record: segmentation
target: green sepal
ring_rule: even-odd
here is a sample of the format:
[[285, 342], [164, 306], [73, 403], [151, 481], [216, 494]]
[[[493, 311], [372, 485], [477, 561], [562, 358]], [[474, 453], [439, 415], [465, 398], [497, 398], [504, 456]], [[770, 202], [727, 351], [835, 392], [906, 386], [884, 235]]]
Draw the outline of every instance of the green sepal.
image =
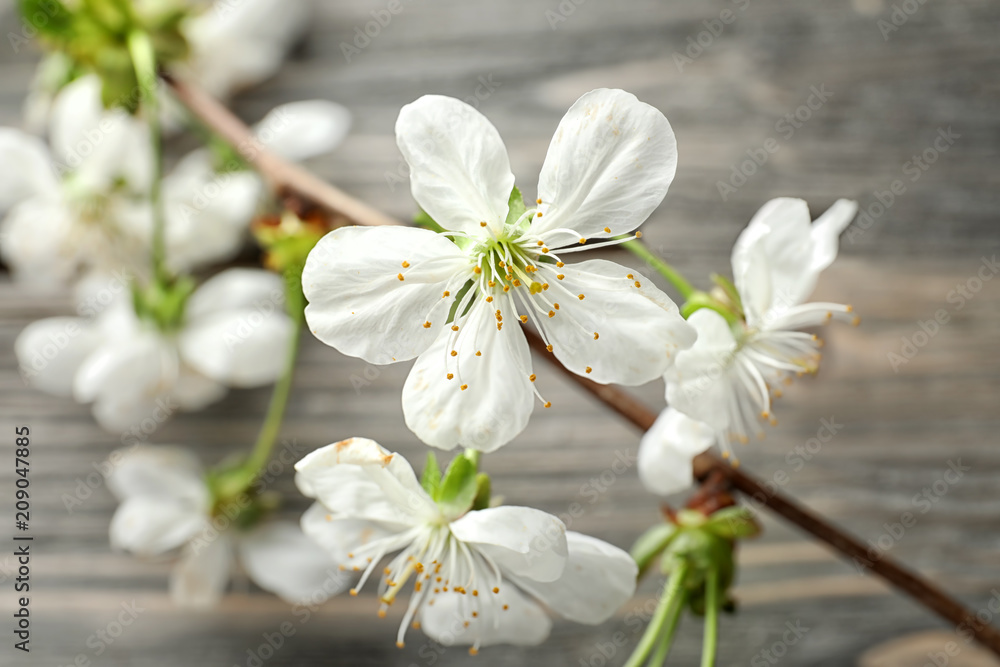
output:
[[62, 41], [68, 37], [73, 25], [73, 16], [65, 5], [59, 0], [20, 0], [19, 9], [24, 22], [37, 30], [39, 34], [57, 41]]
[[722, 509], [713, 513], [705, 524], [705, 529], [720, 537], [731, 540], [755, 537], [761, 533], [761, 528], [748, 508], [740, 506], [734, 506]]
[[434, 499], [447, 516], [458, 516], [465, 513], [472, 507], [478, 491], [477, 472], [477, 465], [464, 455], [459, 455], [452, 460], [444, 474]]
[[[509, 209], [505, 224], [513, 227], [527, 210], [522, 194], [517, 186], [514, 186], [510, 195], [508, 202]], [[528, 229], [531, 219], [526, 218], [515, 228], [522, 233]]]
[[443, 227], [436, 222], [430, 215], [420, 208], [414, 218], [414, 225], [432, 231], [439, 233], [446, 231]]
[[420, 480], [421, 486], [432, 499], [436, 497], [441, 484], [441, 471], [436, 456], [433, 452], [428, 451], [425, 465]]
[[487, 473], [478, 473], [476, 477], [476, 492], [472, 506], [472, 510], [480, 510], [489, 508], [491, 500], [491, 479]]
[[681, 307], [680, 311], [682, 316], [686, 319], [692, 314], [698, 310], [705, 308], [711, 309], [721, 315], [731, 327], [738, 324], [740, 320], [740, 316], [732, 311], [719, 301], [706, 292], [700, 291], [695, 291]]
[[660, 523], [649, 528], [635, 541], [630, 550], [630, 554], [639, 567], [639, 577], [643, 574], [651, 564], [653, 560], [663, 552], [677, 533], [677, 527], [669, 523]]
[[194, 280], [187, 276], [166, 283], [155, 282], [144, 288], [133, 287], [133, 303], [136, 314], [140, 320], [144, 320], [153, 324], [162, 332], [169, 333], [178, 330], [183, 324], [186, 303], [196, 286]]

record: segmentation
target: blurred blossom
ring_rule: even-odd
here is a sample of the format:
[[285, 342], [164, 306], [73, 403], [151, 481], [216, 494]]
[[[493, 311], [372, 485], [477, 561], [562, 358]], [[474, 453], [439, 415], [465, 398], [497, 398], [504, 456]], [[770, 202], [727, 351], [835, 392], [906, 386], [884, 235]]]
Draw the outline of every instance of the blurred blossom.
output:
[[779, 384], [791, 382], [792, 374], [814, 373], [818, 369], [820, 340], [815, 335], [797, 330], [823, 324], [834, 318], [857, 321], [850, 306], [833, 303], [804, 303], [815, 287], [819, 275], [837, 256], [840, 233], [849, 225], [857, 210], [856, 202], [839, 200], [813, 223], [805, 201], [783, 197], [764, 204], [738, 238], [732, 252], [734, 293], [720, 295], [739, 316], [732, 325], [720, 312], [707, 308], [698, 309], [687, 319], [699, 334], [692, 348], [678, 354], [675, 366], [664, 375], [668, 408], [644, 436], [639, 455], [640, 475], [649, 490], [666, 495], [691, 485], [691, 459], [716, 442], [729, 457], [733, 440], [745, 444], [752, 435], [763, 437], [762, 423], [771, 419], [771, 396], [781, 397]]
[[181, 556], [172, 573], [170, 587], [172, 596], [179, 605], [201, 607], [213, 605], [220, 599], [237, 564], [260, 586], [290, 603], [317, 603], [341, 591], [340, 577], [328, 554], [306, 537], [297, 525], [283, 521], [256, 522], [260, 515], [257, 499], [247, 495], [217, 499], [210, 488], [210, 480], [193, 453], [179, 447], [139, 445], [113, 454], [107, 486], [121, 503], [111, 520], [110, 539], [113, 548], [126, 550], [138, 556], [151, 557], [179, 550]]
[[67, 283], [91, 269], [137, 268], [146, 258], [130, 229], [151, 225], [152, 212], [147, 199], [153, 176], [153, 159], [148, 128], [143, 122], [120, 110], [104, 110], [100, 96], [100, 80], [88, 75], [69, 84], [57, 97], [52, 111], [48, 146], [35, 137], [11, 128], [0, 128], [0, 211], [7, 214], [0, 226], [0, 254], [19, 280], [45, 284]]
[[[410, 622], [443, 645], [469, 645], [473, 654], [482, 646], [501, 644], [537, 645], [547, 638], [552, 623], [535, 599], [568, 619], [591, 625], [605, 621], [634, 594], [637, 566], [627, 553], [597, 539], [567, 531], [559, 518], [533, 508], [509, 506], [475, 508], [473, 494], [449, 493], [457, 488], [451, 466], [441, 482], [433, 476], [419, 482], [408, 462], [399, 454], [389, 452], [370, 439], [352, 438], [317, 450], [296, 464], [299, 490], [318, 501], [302, 516], [302, 530], [335, 557], [343, 570], [364, 571], [352, 594], [357, 594], [374, 572], [379, 574], [380, 617], [412, 579], [413, 591], [397, 635], [397, 645], [402, 646]], [[383, 570], [383, 557], [397, 553]]]
[[18, 337], [14, 347], [24, 376], [37, 388], [56, 395], [71, 396], [80, 403], [92, 403], [95, 418], [105, 429], [139, 437], [150, 432], [146, 422], [162, 423], [179, 410], [199, 410], [225, 396], [228, 387], [256, 387], [274, 382], [281, 374], [292, 323], [284, 311], [283, 281], [276, 275], [259, 270], [229, 269], [207, 281], [188, 297], [163, 301], [171, 307], [137, 313], [136, 305], [143, 302], [126, 292], [94, 319], [58, 317], [33, 322]]
[[200, 14], [190, 18], [182, 29], [192, 53], [188, 62], [181, 65], [180, 71], [217, 98], [225, 100], [239, 90], [262, 82], [277, 73], [286, 55], [308, 26], [311, 9], [309, 0], [217, 0]]
[[[254, 157], [262, 148], [290, 160], [299, 161], [334, 151], [347, 135], [352, 119], [346, 107], [326, 100], [308, 100], [281, 105], [270, 112], [253, 129], [253, 139], [245, 145], [216, 154], [207, 148], [196, 150], [184, 157], [163, 181], [163, 192], [166, 220], [167, 262], [174, 271], [182, 272], [233, 259], [247, 239], [249, 227], [265, 190], [263, 180], [254, 172], [249, 170], [245, 161]], [[137, 231], [147, 244], [153, 228], [148, 226]]]
[[[537, 201], [528, 209], [515, 186], [506, 150], [496, 128], [473, 107], [453, 98], [426, 95], [401, 110], [396, 127], [397, 142], [411, 170], [411, 189], [430, 229], [344, 227], [323, 238], [310, 255], [303, 276], [307, 321], [316, 337], [340, 351], [378, 365], [418, 358], [402, 390], [406, 425], [427, 444], [447, 450], [460, 445], [489, 452], [509, 442], [525, 428], [537, 398], [549, 407], [535, 388], [528, 345], [519, 325], [532, 321], [556, 358], [574, 372], [600, 383], [639, 385], [659, 377], [673, 362], [671, 355], [691, 345], [695, 336], [669, 297], [649, 282], [640, 282], [627, 267], [600, 259], [566, 265], [560, 257], [585, 249], [619, 243], [618, 236], [636, 229], [663, 200], [676, 169], [676, 142], [668, 121], [659, 111], [623, 91], [602, 89], [587, 93], [574, 104], [557, 127], [540, 174]], [[586, 239], [604, 241], [583, 248]]]

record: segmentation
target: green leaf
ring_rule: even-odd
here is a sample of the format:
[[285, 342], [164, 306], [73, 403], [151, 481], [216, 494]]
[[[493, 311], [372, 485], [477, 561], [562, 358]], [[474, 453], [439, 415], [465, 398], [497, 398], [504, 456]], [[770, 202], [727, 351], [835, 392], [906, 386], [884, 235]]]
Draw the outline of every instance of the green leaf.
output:
[[420, 481], [422, 487], [432, 498], [436, 498], [441, 482], [441, 473], [438, 462], [434, 453], [429, 450]]
[[467, 456], [459, 455], [452, 460], [443, 477], [435, 499], [447, 516], [458, 516], [469, 510], [473, 504], [478, 491], [477, 472], [476, 466]]
[[673, 524], [662, 523], [653, 526], [644, 532], [636, 541], [630, 549], [630, 554], [639, 566], [640, 574], [646, 570], [654, 559], [667, 547], [676, 534], [677, 528]]
[[752, 512], [745, 507], [734, 506], [722, 509], [714, 513], [709, 517], [709, 521], [705, 524], [705, 528], [718, 536], [729, 540], [755, 537], [760, 534], [761, 528], [753, 516]]

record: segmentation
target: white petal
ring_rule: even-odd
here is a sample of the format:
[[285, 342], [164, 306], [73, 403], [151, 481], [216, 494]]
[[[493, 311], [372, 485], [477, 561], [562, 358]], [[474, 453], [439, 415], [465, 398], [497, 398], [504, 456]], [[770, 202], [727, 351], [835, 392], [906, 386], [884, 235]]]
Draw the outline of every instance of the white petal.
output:
[[517, 585], [543, 602], [551, 609], [571, 621], [593, 625], [604, 622], [632, 597], [635, 591], [638, 569], [636, 563], [628, 553], [606, 542], [571, 531], [566, 533], [568, 549], [568, 559], [562, 576], [557, 581], [545, 583], [519, 580]]
[[810, 232], [812, 247], [811, 268], [818, 272], [828, 268], [836, 258], [838, 253], [840, 235], [850, 224], [857, 212], [858, 207], [857, 202], [845, 199], [839, 199], [825, 212], [813, 222]]
[[284, 303], [284, 287], [281, 278], [273, 273], [256, 269], [239, 269], [235, 268], [223, 271], [205, 282], [192, 295], [187, 303], [185, 313], [189, 321], [225, 310], [233, 310], [245, 308], [269, 309]]
[[566, 526], [555, 516], [532, 508], [513, 506], [501, 506], [469, 512], [449, 525], [452, 533], [457, 539], [475, 546], [487, 554], [506, 572], [522, 578], [545, 582], [557, 580], [562, 574], [567, 560]]
[[709, 309], [699, 309], [688, 318], [688, 323], [696, 329], [698, 337], [691, 349], [680, 353], [674, 366], [665, 376], [666, 384], [666, 395], [668, 404], [693, 418], [707, 423], [717, 430], [728, 428], [728, 402], [730, 393], [728, 369], [733, 365], [736, 341], [728, 324], [722, 316]]
[[332, 151], [342, 142], [350, 129], [351, 113], [340, 104], [324, 100], [308, 100], [281, 105], [272, 110], [254, 129], [255, 137], [271, 151], [289, 160], [300, 161]]
[[347, 554], [371, 542], [394, 534], [396, 530], [391, 530], [383, 524], [365, 520], [337, 518], [322, 503], [315, 503], [306, 510], [301, 519], [301, 531], [337, 562], [347, 562], [348, 558]]
[[42, 196], [50, 198], [57, 196], [57, 183], [47, 148], [40, 139], [11, 128], [0, 127], [0, 214], [17, 203], [32, 196]]
[[88, 356], [77, 372], [74, 382], [74, 395], [77, 401], [90, 402], [102, 395], [131, 394], [141, 394], [145, 396], [154, 396], [169, 390], [179, 371], [176, 353], [170, 344], [157, 334], [143, 331], [132, 337], [107, 342]]
[[538, 197], [543, 201], [539, 208], [544, 215], [533, 222], [531, 230], [535, 235], [558, 228], [570, 228], [579, 234], [562, 233], [548, 242], [552, 248], [578, 242], [578, 237], [603, 238], [628, 232], [639, 226], [662, 201], [675, 174], [677, 162], [677, 145], [671, 126], [660, 111], [622, 90], [598, 89], [583, 95], [568, 111], [556, 129], [539, 176]]
[[203, 468], [197, 457], [190, 451], [179, 447], [165, 446], [151, 446], [138, 444], [131, 447], [114, 451], [104, 465], [110, 472], [106, 474], [108, 488], [120, 501], [141, 497], [163, 501], [171, 501], [187, 504], [206, 512], [210, 498]]
[[203, 315], [194, 321], [180, 333], [179, 346], [183, 360], [200, 373], [217, 382], [234, 387], [257, 387], [276, 381], [282, 374], [285, 364], [286, 353], [293, 330], [292, 320], [283, 312], [281, 304], [271, 304], [266, 308], [222, 311], [214, 315]]
[[688, 417], [676, 409], [669, 407], [661, 413], [652, 427], [643, 435], [639, 449], [637, 465], [640, 479], [648, 491], [665, 496], [691, 487], [693, 483], [693, 458], [711, 447], [716, 438], [710, 426]]
[[79, 318], [57, 317], [37, 321], [30, 324], [18, 336], [15, 342], [15, 351], [23, 376], [34, 386], [43, 391], [60, 396], [71, 396], [75, 374], [84, 361], [103, 341], [98, 329], [87, 321]]
[[[530, 646], [538, 645], [547, 639], [551, 630], [551, 620], [539, 606], [517, 591], [513, 585], [502, 586], [499, 593], [489, 598], [489, 603], [476, 606], [475, 599], [460, 595], [440, 595], [435, 597], [433, 605], [422, 605], [419, 618], [421, 628], [431, 639], [445, 646], [464, 645], [489, 646], [499, 644]], [[471, 617], [471, 611], [477, 611], [477, 617]]]
[[345, 572], [340, 572], [328, 553], [307, 537], [299, 527], [290, 522], [276, 521], [258, 527], [241, 537], [238, 545], [241, 562], [248, 575], [260, 586], [292, 604], [317, 604], [345, 590], [350, 582], [350, 578]]
[[[435, 342], [419, 356], [404, 384], [402, 397], [404, 417], [408, 428], [428, 445], [449, 450], [459, 445], [485, 452], [493, 451], [515, 438], [526, 426], [534, 406], [534, 397], [530, 383], [531, 361], [526, 340], [513, 311], [504, 304], [489, 304], [480, 298], [460, 326], [457, 335], [448, 327], [443, 329]], [[494, 305], [502, 314], [504, 326], [498, 331]]]
[[228, 391], [226, 386], [201, 374], [187, 365], [182, 363], [178, 378], [170, 393], [171, 398], [179, 405], [180, 409], [187, 411], [196, 411], [202, 409], [224, 397]]
[[95, 399], [92, 405], [92, 412], [95, 420], [102, 428], [111, 433], [120, 433], [124, 442], [133, 442], [141, 436], [153, 433], [174, 414], [178, 407], [168, 394], [155, 395], [137, 391], [129, 384], [112, 385]]
[[471, 106], [454, 98], [435, 95], [426, 95], [401, 109], [396, 125], [397, 143], [410, 168], [411, 191], [415, 200], [435, 221], [446, 229], [479, 234], [481, 221], [497, 233], [501, 230], [509, 209], [508, 202], [514, 183], [506, 149], [496, 128], [479, 112]]
[[737, 240], [732, 253], [734, 281], [744, 301], [749, 323], [753, 326], [765, 326], [790, 308], [803, 303], [815, 287], [818, 276], [836, 257], [839, 235], [852, 219], [856, 211], [856, 203], [840, 199], [812, 225], [807, 204], [801, 199], [779, 198], [767, 202], [757, 213]]
[[64, 167], [77, 168], [84, 157], [82, 153], [92, 153], [102, 135], [100, 126], [104, 110], [101, 100], [101, 79], [95, 75], [86, 75], [63, 87], [54, 100], [50, 118], [49, 139], [55, 160]]
[[74, 227], [71, 215], [60, 199], [37, 197], [22, 202], [14, 206], [3, 220], [0, 229], [0, 252], [5, 263], [12, 268], [17, 280], [48, 287], [61, 285], [73, 278], [82, 262], [83, 249], [63, 241], [70, 238]]
[[323, 342], [350, 356], [360, 357], [372, 363], [384, 364], [411, 359], [427, 348], [444, 325], [454, 298], [442, 298], [445, 290], [454, 296], [472, 273], [472, 265], [455, 244], [443, 236], [427, 230], [398, 227], [344, 227], [327, 234], [310, 253], [303, 274], [303, 289], [308, 302], [304, 313], [310, 329]]
[[420, 485], [409, 463], [401, 455], [387, 451], [374, 441], [363, 438], [351, 438], [316, 450], [299, 461], [295, 467], [301, 479], [296, 482], [305, 494], [315, 497], [329, 509], [344, 517], [401, 523], [411, 523], [426, 516], [437, 514], [436, 506]]
[[125, 550], [140, 556], [158, 555], [179, 547], [205, 527], [206, 519], [203, 509], [192, 503], [149, 496], [135, 496], [124, 501], [115, 512], [110, 525], [110, 538], [112, 548]]
[[171, 573], [170, 588], [171, 596], [176, 604], [185, 607], [201, 608], [213, 606], [219, 602], [230, 579], [233, 562], [233, 547], [230, 536], [223, 534], [213, 534], [213, 539], [198, 538], [187, 545], [181, 559]]
[[[574, 372], [600, 383], [616, 383], [631, 386], [641, 385], [663, 375], [673, 362], [679, 351], [689, 348], [694, 342], [695, 332], [682, 317], [673, 301], [650, 281], [621, 265], [604, 260], [590, 260], [556, 270], [545, 264], [540, 272], [553, 288], [540, 293], [561, 306], [552, 317], [540, 317], [541, 325], [557, 359]], [[566, 276], [562, 281], [557, 278], [557, 273]]]

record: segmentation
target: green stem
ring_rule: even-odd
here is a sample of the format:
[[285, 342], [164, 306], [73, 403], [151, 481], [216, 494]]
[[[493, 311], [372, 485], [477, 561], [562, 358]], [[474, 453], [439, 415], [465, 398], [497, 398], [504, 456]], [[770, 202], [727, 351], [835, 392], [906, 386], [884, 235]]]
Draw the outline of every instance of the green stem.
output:
[[649, 656], [653, 649], [658, 647], [661, 642], [661, 634], [672, 619], [671, 612], [675, 599], [681, 595], [689, 566], [685, 561], [681, 561], [671, 575], [666, 585], [665, 591], [659, 602], [652, 618], [637, 646], [623, 667], [639, 667]]
[[153, 176], [150, 194], [153, 211], [153, 226], [151, 242], [151, 261], [155, 281], [165, 285], [170, 277], [166, 265], [165, 223], [162, 203], [161, 190], [163, 155], [157, 92], [157, 69], [155, 49], [148, 33], [137, 29], [128, 35], [128, 47], [135, 71], [138, 84], [142, 93], [142, 101], [147, 124], [150, 132], [153, 151]]
[[667, 657], [672, 646], [672, 641], [680, 620], [686, 600], [686, 593], [682, 590], [673, 605], [659, 644], [647, 664], [650, 667], [656, 667], [664, 665]]
[[708, 570], [706, 578], [706, 595], [705, 628], [704, 632], [701, 667], [714, 667], [717, 647], [717, 639], [719, 604], [718, 585], [718, 570], [714, 567]]
[[290, 269], [286, 274], [287, 309], [293, 325], [286, 354], [285, 367], [282, 375], [273, 391], [266, 416], [253, 449], [243, 468], [250, 478], [254, 478], [269, 460], [282, 424], [291, 389], [299, 345], [300, 334], [302, 329], [304, 300], [300, 286], [295, 279], [296, 274], [300, 275], [300, 271]]
[[665, 278], [672, 283], [685, 299], [689, 298], [696, 290], [678, 271], [651, 251], [640, 240], [630, 240], [621, 245], [649, 264]]

